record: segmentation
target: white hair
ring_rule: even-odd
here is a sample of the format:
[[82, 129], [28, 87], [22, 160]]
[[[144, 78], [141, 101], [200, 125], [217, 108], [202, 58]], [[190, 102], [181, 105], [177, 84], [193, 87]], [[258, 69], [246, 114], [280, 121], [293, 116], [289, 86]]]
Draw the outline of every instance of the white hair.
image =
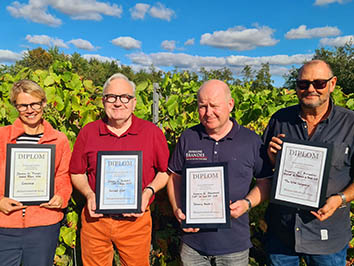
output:
[[130, 81], [124, 74], [118, 73], [113, 74], [111, 77], [110, 76], [104, 84], [103, 89], [103, 95], [104, 93], [112, 80], [117, 79], [122, 79], [126, 81], [131, 85], [133, 90], [133, 94], [135, 94], [135, 90], [136, 86], [134, 82]]

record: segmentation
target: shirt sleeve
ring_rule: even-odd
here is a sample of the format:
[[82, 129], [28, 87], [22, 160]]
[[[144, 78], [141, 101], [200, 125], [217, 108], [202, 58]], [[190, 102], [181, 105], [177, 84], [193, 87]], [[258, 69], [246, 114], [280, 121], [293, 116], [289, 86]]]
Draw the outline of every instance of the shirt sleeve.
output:
[[56, 148], [57, 149], [56, 156], [58, 156], [58, 162], [55, 174], [55, 194], [60, 195], [63, 200], [63, 204], [62, 208], [66, 208], [72, 192], [72, 188], [71, 179], [69, 173], [69, 164], [71, 156], [71, 152], [69, 142], [66, 136], [63, 133], [62, 142], [59, 142]]
[[271, 176], [273, 173], [272, 167], [268, 157], [267, 150], [266, 146], [263, 143], [259, 136], [258, 138], [257, 145], [256, 144], [254, 152], [255, 156], [255, 160], [254, 175], [257, 178], [262, 178]]
[[269, 143], [271, 139], [274, 135], [275, 125], [275, 121], [274, 116], [272, 116], [266, 128], [263, 133], [262, 139], [267, 149]]
[[86, 173], [87, 168], [88, 164], [88, 161], [86, 157], [85, 151], [87, 136], [85, 128], [81, 129], [75, 142], [71, 159], [70, 164], [70, 173], [73, 174], [82, 174]]
[[169, 151], [166, 139], [163, 133], [157, 126], [154, 135], [154, 150], [155, 148], [154, 157], [154, 166], [158, 172], [167, 172], [168, 163], [169, 155]]
[[170, 171], [179, 175], [182, 175], [182, 170], [185, 163], [185, 155], [184, 157], [185, 152], [183, 150], [185, 139], [183, 134], [182, 134], [177, 143], [173, 153], [172, 154], [169, 161], [168, 167], [169, 171]]

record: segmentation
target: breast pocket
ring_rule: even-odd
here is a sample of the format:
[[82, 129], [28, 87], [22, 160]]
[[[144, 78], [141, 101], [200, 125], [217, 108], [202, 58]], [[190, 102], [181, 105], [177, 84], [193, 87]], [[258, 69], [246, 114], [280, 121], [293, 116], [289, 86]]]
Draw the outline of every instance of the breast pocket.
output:
[[346, 143], [334, 143], [333, 145], [333, 149], [332, 156], [331, 165], [336, 168], [341, 168], [345, 165], [349, 165], [349, 160], [350, 148], [348, 144]]

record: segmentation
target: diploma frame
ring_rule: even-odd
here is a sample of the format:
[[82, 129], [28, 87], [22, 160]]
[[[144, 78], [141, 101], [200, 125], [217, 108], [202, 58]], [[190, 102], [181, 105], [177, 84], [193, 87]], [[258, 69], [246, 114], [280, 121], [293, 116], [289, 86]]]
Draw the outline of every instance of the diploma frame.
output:
[[5, 196], [18, 201], [26, 205], [39, 205], [48, 202], [53, 197], [54, 193], [55, 158], [55, 144], [8, 144], [7, 143], [5, 188]]
[[[142, 162], [143, 156], [142, 151], [99, 151], [97, 154], [96, 189], [96, 213], [111, 214], [134, 213], [141, 213], [142, 179]], [[111, 164], [115, 164], [110, 169], [107, 164]], [[118, 196], [118, 198], [110, 198], [110, 196]]]
[[[186, 219], [182, 221], [181, 226], [183, 228], [202, 228], [207, 229], [226, 228], [230, 228], [231, 226], [229, 203], [228, 171], [227, 164], [225, 161], [220, 163], [206, 163], [187, 165], [183, 168], [182, 187], [181, 191], [182, 207], [182, 212], [186, 215]], [[211, 182], [204, 184], [205, 188], [200, 188], [205, 191], [205, 193], [210, 195], [219, 194], [215, 203], [219, 204], [219, 209], [215, 217], [210, 217], [211, 214], [206, 215], [204, 218], [202, 214], [199, 218], [197, 214], [193, 214], [193, 202], [192, 197], [193, 193], [201, 193], [193, 191], [193, 190], [197, 184], [192, 181], [192, 174], [202, 174], [209, 173], [211, 174], [218, 173], [217, 182], [213, 183], [213, 189], [209, 189]]]
[[291, 139], [292, 138], [281, 138], [283, 142], [282, 148], [277, 155], [275, 170], [272, 185], [270, 202], [296, 208], [307, 210], [317, 210], [325, 204], [327, 187], [333, 148], [331, 144]]

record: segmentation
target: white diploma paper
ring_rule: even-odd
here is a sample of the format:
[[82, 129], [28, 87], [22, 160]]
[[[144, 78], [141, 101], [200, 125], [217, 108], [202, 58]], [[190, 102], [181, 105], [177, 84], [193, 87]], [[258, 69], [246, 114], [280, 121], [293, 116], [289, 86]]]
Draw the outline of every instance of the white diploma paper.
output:
[[327, 153], [327, 149], [321, 147], [304, 145], [286, 142], [283, 143], [281, 160], [279, 166], [277, 185], [275, 195], [275, 199], [308, 206], [316, 208], [319, 207], [320, 196]]
[[101, 180], [100, 204], [99, 209], [103, 210], [112, 209], [137, 209], [138, 195], [138, 156], [134, 155], [102, 155]]
[[221, 165], [216, 167], [194, 168], [187, 168], [186, 171], [186, 214], [186, 224], [207, 224], [226, 223], [225, 205], [224, 178], [224, 169]]
[[21, 202], [30, 201], [50, 201], [50, 173], [51, 165], [51, 150], [44, 148], [32, 150], [19, 148], [13, 148], [11, 151], [10, 181], [9, 188], [9, 197]]

